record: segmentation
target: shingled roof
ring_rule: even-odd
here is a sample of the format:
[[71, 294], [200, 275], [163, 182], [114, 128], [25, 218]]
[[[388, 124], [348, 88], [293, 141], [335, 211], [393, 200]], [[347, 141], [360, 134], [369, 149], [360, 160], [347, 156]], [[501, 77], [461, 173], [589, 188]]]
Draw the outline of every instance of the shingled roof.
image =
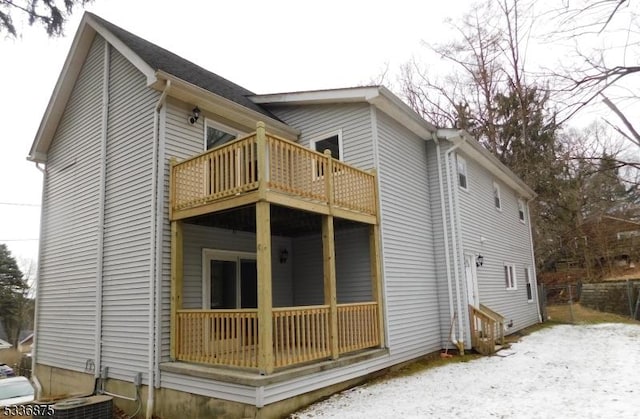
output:
[[154, 70], [161, 70], [192, 84], [202, 88], [264, 115], [276, 120], [280, 120], [267, 110], [251, 101], [247, 96], [252, 96], [254, 93], [224, 78], [201, 67], [171, 52], [137, 36], [107, 21], [92, 13], [86, 12], [94, 20], [108, 30], [125, 44]]

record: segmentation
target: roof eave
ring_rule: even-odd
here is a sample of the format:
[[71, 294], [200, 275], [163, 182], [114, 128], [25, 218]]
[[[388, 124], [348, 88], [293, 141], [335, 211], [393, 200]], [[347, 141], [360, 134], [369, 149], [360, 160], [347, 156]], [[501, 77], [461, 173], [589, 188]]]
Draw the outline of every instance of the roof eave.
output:
[[440, 129], [436, 132], [438, 137], [452, 142], [459, 145], [459, 149], [467, 155], [485, 168], [497, 178], [515, 190], [522, 197], [529, 200], [534, 199], [537, 195], [532, 189], [494, 155], [477, 141], [467, 131], [454, 129]]
[[436, 127], [426, 121], [385, 87], [381, 86], [370, 86], [368, 87], [361, 87], [282, 93], [259, 95], [248, 97], [255, 103], [269, 105], [304, 105], [350, 103], [369, 103], [384, 112], [423, 139], [431, 138], [432, 133], [436, 131]]
[[272, 133], [295, 141], [300, 134], [300, 131], [282, 122], [261, 113], [248, 108], [214, 93], [186, 81], [166, 72], [159, 70], [154, 74], [158, 82], [149, 86], [160, 90], [164, 84], [159, 81], [170, 80], [172, 86], [168, 94], [172, 97], [193, 104], [248, 127], [255, 127], [255, 122], [260, 120], [264, 122], [268, 131]]

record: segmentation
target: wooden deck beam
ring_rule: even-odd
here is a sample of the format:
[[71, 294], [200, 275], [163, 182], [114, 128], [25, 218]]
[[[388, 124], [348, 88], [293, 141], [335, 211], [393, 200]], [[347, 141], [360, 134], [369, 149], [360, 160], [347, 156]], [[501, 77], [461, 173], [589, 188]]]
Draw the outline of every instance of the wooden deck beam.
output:
[[329, 215], [322, 217], [323, 266], [324, 292], [324, 304], [329, 306], [329, 334], [330, 350], [332, 359], [337, 359], [339, 355], [338, 328], [337, 298], [336, 283], [335, 254], [334, 228], [333, 217]]

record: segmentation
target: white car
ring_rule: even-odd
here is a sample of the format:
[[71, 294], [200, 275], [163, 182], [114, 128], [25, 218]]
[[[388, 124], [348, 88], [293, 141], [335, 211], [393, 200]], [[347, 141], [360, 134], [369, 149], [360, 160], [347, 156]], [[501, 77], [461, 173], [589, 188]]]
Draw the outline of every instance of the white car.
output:
[[17, 404], [27, 403], [33, 401], [35, 392], [33, 387], [26, 377], [12, 377], [10, 378], [0, 379], [0, 407], [5, 406], [9, 406]]

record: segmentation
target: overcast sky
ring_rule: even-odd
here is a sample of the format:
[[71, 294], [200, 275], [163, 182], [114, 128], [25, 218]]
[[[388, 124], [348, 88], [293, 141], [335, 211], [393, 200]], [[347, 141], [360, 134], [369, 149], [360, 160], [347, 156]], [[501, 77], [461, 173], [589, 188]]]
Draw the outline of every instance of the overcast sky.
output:
[[[425, 1], [394, 0], [390, 1], [256, 1], [215, 2], [207, 1], [95, 0], [87, 9], [119, 26], [186, 58], [257, 93], [265, 93], [355, 86], [367, 83], [379, 76], [386, 66], [393, 72], [414, 56], [424, 57], [423, 41], [434, 43], [450, 40], [451, 30], [444, 20], [458, 17], [471, 6], [471, 0]], [[36, 259], [38, 238], [42, 175], [26, 158], [82, 15], [82, 9], [77, 9], [66, 25], [66, 36], [49, 40], [40, 27], [21, 26], [22, 38], [16, 40], [0, 39], [0, 79], [2, 83], [0, 103], [0, 192], [0, 243], [6, 243], [18, 259]]]

